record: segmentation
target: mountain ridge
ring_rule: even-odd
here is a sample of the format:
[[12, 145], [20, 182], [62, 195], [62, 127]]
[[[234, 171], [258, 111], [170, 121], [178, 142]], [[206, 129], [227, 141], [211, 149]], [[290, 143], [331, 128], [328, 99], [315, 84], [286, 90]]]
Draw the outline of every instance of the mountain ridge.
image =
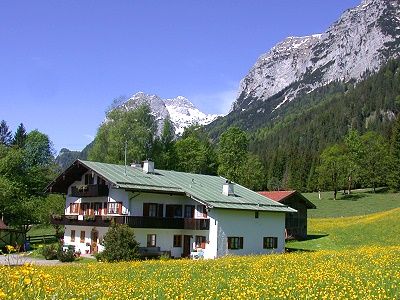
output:
[[306, 93], [334, 81], [342, 81], [347, 82], [353, 80], [358, 81], [364, 78], [364, 73], [375, 72], [391, 58], [399, 57], [400, 21], [400, 5], [397, 0], [365, 0], [357, 7], [346, 10], [339, 19], [330, 26], [324, 33], [301, 37], [288, 37], [260, 56], [247, 75], [241, 80], [236, 99], [231, 108], [231, 112], [245, 110], [257, 100], [264, 101], [284, 91], [281, 101], [262, 113], [269, 113], [280, 108], [284, 104], [293, 100], [300, 93]]

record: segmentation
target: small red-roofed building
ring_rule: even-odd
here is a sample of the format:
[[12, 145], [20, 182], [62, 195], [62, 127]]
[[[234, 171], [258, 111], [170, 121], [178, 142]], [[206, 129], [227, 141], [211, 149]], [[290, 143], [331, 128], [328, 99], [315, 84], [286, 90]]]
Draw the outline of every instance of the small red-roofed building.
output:
[[297, 212], [286, 213], [285, 224], [287, 238], [301, 239], [305, 239], [307, 236], [307, 209], [316, 209], [315, 205], [300, 193], [296, 191], [260, 191], [258, 193], [270, 199], [288, 206], [292, 208], [297, 210]]

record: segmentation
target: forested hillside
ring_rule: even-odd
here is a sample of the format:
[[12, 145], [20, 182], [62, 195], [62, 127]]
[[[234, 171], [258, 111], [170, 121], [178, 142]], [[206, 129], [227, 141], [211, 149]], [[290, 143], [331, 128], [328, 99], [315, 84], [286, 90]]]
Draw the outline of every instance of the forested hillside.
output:
[[283, 187], [304, 190], [316, 189], [315, 169], [319, 163], [319, 155], [326, 147], [334, 143], [340, 142], [351, 128], [361, 133], [368, 131], [375, 131], [381, 134], [388, 140], [391, 135], [391, 127], [400, 107], [400, 60], [390, 62], [377, 73], [357, 85], [334, 83], [329, 86], [309, 94], [288, 106], [286, 116], [251, 134], [250, 143], [250, 151], [259, 156], [267, 169], [267, 177], [269, 181], [279, 181]]

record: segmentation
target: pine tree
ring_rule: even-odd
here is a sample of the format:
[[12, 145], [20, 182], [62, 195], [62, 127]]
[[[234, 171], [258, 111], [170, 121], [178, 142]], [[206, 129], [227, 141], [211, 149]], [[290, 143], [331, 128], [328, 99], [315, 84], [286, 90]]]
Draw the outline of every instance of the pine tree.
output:
[[389, 187], [394, 190], [399, 191], [400, 189], [400, 167], [399, 169], [400, 161], [400, 115], [399, 115], [394, 126], [392, 135], [390, 156], [391, 156], [390, 170], [389, 177]]
[[12, 140], [12, 145], [19, 146], [17, 147], [23, 148], [25, 144], [27, 134], [24, 126], [21, 122], [17, 129]]
[[12, 136], [12, 134], [5, 120], [2, 120], [0, 123], [0, 144], [5, 145], [7, 146], [11, 144]]

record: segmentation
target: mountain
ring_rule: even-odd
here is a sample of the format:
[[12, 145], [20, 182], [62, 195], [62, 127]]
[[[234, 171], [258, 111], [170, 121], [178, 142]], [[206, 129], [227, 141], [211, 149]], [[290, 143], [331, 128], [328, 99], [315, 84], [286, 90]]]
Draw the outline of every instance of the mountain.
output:
[[[179, 136], [183, 133], [184, 129], [194, 124], [203, 125], [207, 125], [216, 119], [219, 115], [206, 114], [202, 112], [197, 108], [186, 98], [182, 96], [179, 96], [175, 98], [163, 99], [156, 95], [152, 95], [141, 92], [138, 92], [128, 99], [114, 106], [110, 109], [116, 109], [131, 110], [136, 108], [143, 104], [148, 104], [152, 112], [156, 119], [159, 134], [161, 133], [165, 119], [169, 118], [173, 124], [175, 130], [175, 134]], [[92, 146], [92, 142], [81, 151], [72, 151], [65, 148], [61, 149], [59, 154], [56, 158], [55, 161], [60, 167], [63, 170], [71, 164], [76, 159], [87, 159], [88, 153]]]
[[400, 49], [400, 2], [396, 0], [364, 0], [360, 5], [347, 11], [323, 33], [302, 37], [290, 37], [279, 43], [266, 53], [260, 56], [245, 78], [241, 81], [237, 96], [229, 114], [213, 123], [211, 127], [219, 127], [217, 135], [229, 125], [238, 125], [245, 129], [256, 129], [266, 125], [270, 122], [285, 115], [288, 104], [299, 99], [311, 92], [332, 82], [359, 82], [374, 73], [390, 59], [399, 57]]
[[88, 153], [92, 146], [93, 142], [92, 142], [86, 146], [85, 147], [82, 151], [76, 151], [70, 150], [66, 148], [62, 148], [59, 153], [55, 159], [55, 162], [60, 168], [62, 170], [66, 169], [69, 166], [77, 159], [81, 159], [86, 160], [88, 156]]
[[220, 115], [212, 115], [203, 113], [197, 108], [186, 98], [182, 96], [179, 96], [175, 98], [163, 99], [156, 95], [146, 94], [142, 92], [138, 92], [131, 97], [119, 106], [116, 108], [128, 110], [134, 109], [143, 104], [148, 104], [157, 121], [158, 129], [160, 133], [165, 119], [169, 118], [173, 124], [177, 135], [181, 135], [185, 128], [195, 124], [202, 125], [207, 125], [216, 119]]

